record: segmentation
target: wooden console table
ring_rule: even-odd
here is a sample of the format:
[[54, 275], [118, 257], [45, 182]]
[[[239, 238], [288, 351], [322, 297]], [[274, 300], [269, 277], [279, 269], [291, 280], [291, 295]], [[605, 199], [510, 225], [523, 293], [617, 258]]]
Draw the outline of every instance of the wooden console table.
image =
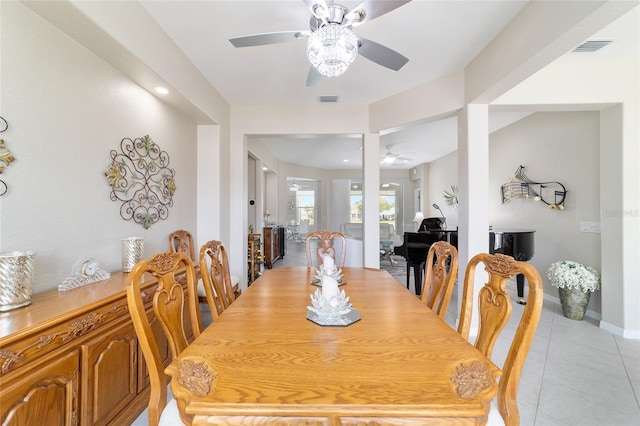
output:
[[[127, 307], [126, 288], [128, 274], [116, 272], [107, 280], [64, 292], [53, 290], [34, 295], [30, 306], [0, 313], [0, 424], [7, 425], [45, 424], [76, 425], [130, 424], [147, 406], [149, 395], [148, 374]], [[167, 366], [170, 360], [169, 352], [160, 327], [156, 321], [152, 320]], [[156, 280], [149, 280], [143, 291], [143, 296], [149, 305]]]

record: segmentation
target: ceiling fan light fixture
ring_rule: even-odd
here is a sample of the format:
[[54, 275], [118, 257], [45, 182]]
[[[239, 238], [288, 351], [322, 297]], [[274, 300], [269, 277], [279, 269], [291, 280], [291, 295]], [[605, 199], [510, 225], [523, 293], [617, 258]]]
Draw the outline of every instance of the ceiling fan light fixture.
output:
[[396, 158], [391, 154], [386, 154], [382, 161], [385, 164], [391, 164], [395, 162]]
[[330, 22], [320, 27], [309, 36], [307, 43], [307, 51], [308, 59], [321, 75], [329, 77], [334, 77], [343, 74], [350, 65], [356, 58], [358, 50], [358, 40], [355, 34], [350, 29], [339, 24]]
[[294, 180], [292, 184], [289, 186], [289, 190], [292, 192], [296, 192], [301, 189], [301, 186], [296, 183], [295, 180]]

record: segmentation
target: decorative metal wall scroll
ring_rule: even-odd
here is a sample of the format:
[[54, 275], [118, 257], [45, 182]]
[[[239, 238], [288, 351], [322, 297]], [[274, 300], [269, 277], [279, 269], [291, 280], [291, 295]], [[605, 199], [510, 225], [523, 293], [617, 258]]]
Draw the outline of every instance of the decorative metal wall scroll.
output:
[[448, 205], [453, 206], [454, 208], [458, 207], [458, 187], [455, 185], [451, 185], [451, 191], [446, 191], [446, 190], [442, 192], [443, 197]]
[[[0, 139], [0, 174], [2, 174], [4, 167], [9, 165], [13, 161], [15, 160], [14, 156], [11, 153], [6, 147], [5, 144], [4, 139]], [[8, 123], [4, 118], [0, 116], [0, 133], [5, 132], [8, 128]], [[3, 180], [0, 180], [0, 196], [4, 195], [7, 192], [8, 188], [6, 184]]]
[[123, 202], [120, 208], [121, 217], [125, 220], [131, 220], [142, 225], [146, 229], [156, 222], [167, 218], [169, 214], [169, 209], [173, 204], [173, 196], [176, 190], [175, 179], [175, 170], [169, 168], [169, 157], [166, 151], [162, 151], [148, 134], [143, 137], [134, 139], [123, 138], [120, 144], [121, 153], [113, 149], [110, 153], [112, 161], [105, 174], [112, 189], [110, 196], [111, 200]]
[[501, 186], [502, 203], [508, 203], [514, 198], [532, 198], [536, 201], [540, 201], [548, 205], [550, 209], [564, 210], [564, 204], [567, 192], [565, 186], [559, 182], [536, 182], [529, 179], [524, 172], [525, 167], [521, 165], [516, 171], [514, 177], [507, 183]]

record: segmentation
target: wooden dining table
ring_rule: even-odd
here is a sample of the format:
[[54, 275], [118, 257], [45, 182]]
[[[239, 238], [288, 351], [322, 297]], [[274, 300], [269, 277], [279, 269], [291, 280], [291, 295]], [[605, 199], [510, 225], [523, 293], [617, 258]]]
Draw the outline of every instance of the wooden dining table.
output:
[[342, 268], [346, 284], [340, 286], [362, 318], [347, 326], [322, 326], [307, 319], [307, 306], [311, 305], [310, 295], [320, 287], [310, 284], [315, 273], [314, 268], [293, 267], [268, 270], [256, 281], [167, 367], [166, 372], [171, 378], [171, 390], [182, 412], [193, 424], [352, 425], [379, 425], [484, 424], [497, 388], [500, 371], [495, 365], [387, 272], [368, 268]]

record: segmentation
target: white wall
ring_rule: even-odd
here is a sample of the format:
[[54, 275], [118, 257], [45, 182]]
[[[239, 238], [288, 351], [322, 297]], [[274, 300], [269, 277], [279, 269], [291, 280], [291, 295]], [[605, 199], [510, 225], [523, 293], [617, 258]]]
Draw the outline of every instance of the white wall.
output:
[[[535, 254], [530, 263], [538, 270], [545, 284], [545, 294], [557, 298], [557, 289], [551, 286], [546, 276], [546, 271], [553, 262], [560, 260], [574, 260], [601, 270], [600, 259], [600, 234], [580, 232], [580, 221], [598, 222], [600, 201], [599, 192], [599, 112], [539, 112], [531, 115], [490, 135], [489, 152], [490, 173], [489, 178], [489, 223], [496, 228], [522, 228], [535, 230]], [[568, 190], [564, 211], [551, 210], [545, 205], [532, 199], [518, 199], [506, 204], [501, 203], [500, 186], [511, 179], [519, 165], [524, 165], [527, 176], [534, 181], [560, 181]], [[437, 202], [442, 208], [444, 203], [441, 193], [448, 185], [457, 183], [457, 151], [430, 164], [431, 195], [438, 194], [429, 202]], [[601, 311], [600, 291], [591, 296], [589, 307], [597, 316]], [[450, 217], [445, 209], [449, 226]]]
[[[83, 257], [93, 257], [108, 271], [121, 270], [120, 237], [141, 236], [145, 238], [145, 255], [168, 250], [168, 233], [180, 228], [196, 230], [196, 126], [63, 33], [52, 26], [20, 2], [2, 2], [1, 24], [2, 28], [0, 97], [2, 101], [2, 115], [9, 123], [9, 130], [1, 135], [16, 159], [2, 175], [10, 190], [0, 198], [0, 250], [34, 249], [37, 253], [34, 292], [56, 288], [68, 276], [75, 261]], [[109, 150], [119, 149], [121, 139], [138, 137], [148, 134], [170, 157], [169, 167], [174, 168], [177, 188], [167, 220], [157, 222], [146, 230], [140, 225], [120, 219], [119, 204], [109, 199], [110, 188], [104, 174], [110, 162]]]
[[640, 123], [638, 119], [640, 115], [640, 27], [636, 24], [640, 18], [640, 7], [636, 8], [623, 17], [635, 23], [635, 49], [630, 49], [636, 55], [628, 55], [617, 62], [601, 62], [584, 67], [577, 58], [565, 58], [541, 70], [495, 101], [492, 105], [524, 105], [530, 109], [534, 106], [541, 110], [556, 108], [599, 110], [601, 119], [600, 132], [601, 154], [600, 158], [602, 202], [600, 208], [601, 212], [602, 246], [601, 256], [603, 286], [601, 291], [603, 316], [601, 327], [626, 337], [640, 339], [640, 312], [637, 308], [637, 302], [640, 298], [640, 284], [638, 278], [640, 274], [640, 196], [640, 168]]
[[429, 164], [428, 173], [428, 191], [423, 201], [424, 209], [423, 213], [425, 217], [440, 217], [440, 213], [431, 206], [435, 203], [438, 204], [445, 216], [449, 228], [455, 228], [458, 224], [458, 208], [446, 204], [445, 199], [442, 195], [443, 191], [451, 192], [451, 185], [458, 185], [458, 160], [457, 151], [455, 151]]
[[[535, 255], [530, 263], [535, 266], [545, 282], [545, 293], [557, 298], [557, 290], [550, 285], [546, 277], [546, 271], [553, 262], [561, 260], [574, 260], [601, 271], [600, 256], [600, 234], [580, 232], [580, 221], [600, 222], [599, 149], [599, 112], [561, 112], [555, 113], [536, 113], [491, 135], [490, 152], [490, 190], [489, 194], [490, 218], [492, 226], [535, 229]], [[507, 182], [519, 165], [526, 165], [525, 173], [531, 179], [538, 182], [559, 181], [568, 189], [564, 211], [553, 210], [531, 199], [520, 199], [501, 205], [500, 185]], [[589, 309], [601, 313], [600, 300], [601, 292], [592, 294]]]

